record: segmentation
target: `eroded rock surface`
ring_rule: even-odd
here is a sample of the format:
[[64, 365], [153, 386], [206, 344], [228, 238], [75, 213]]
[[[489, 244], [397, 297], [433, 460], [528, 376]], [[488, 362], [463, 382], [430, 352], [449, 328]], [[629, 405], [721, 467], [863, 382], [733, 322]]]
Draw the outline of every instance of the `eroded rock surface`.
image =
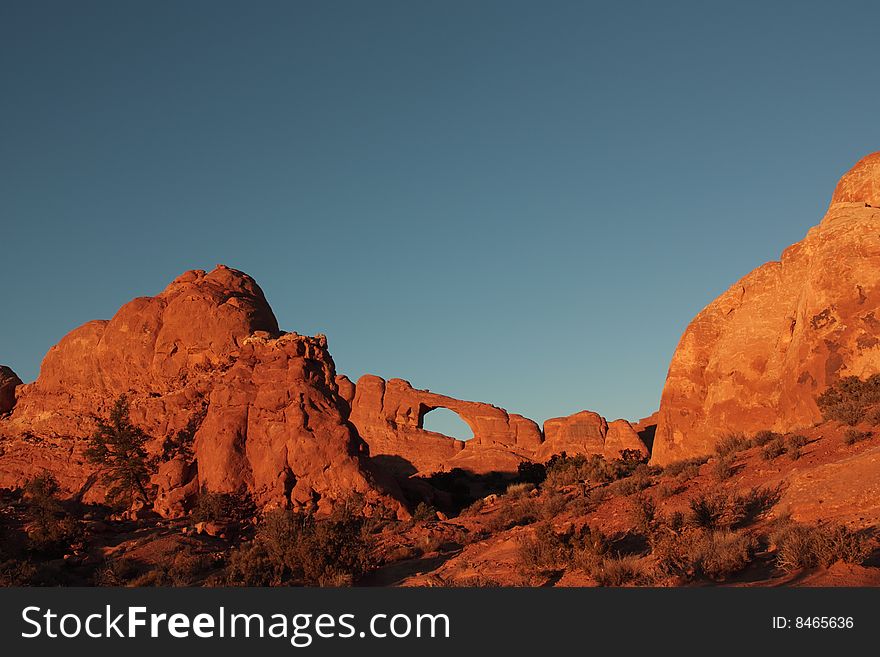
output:
[[[363, 494], [369, 506], [381, 504], [402, 512], [393, 483], [378, 484], [363, 457], [365, 446], [346, 419], [347, 405], [338, 392], [334, 364], [323, 335], [314, 338], [280, 332], [274, 315], [256, 281], [241, 272], [220, 265], [213, 272], [189, 271], [178, 278], [157, 296], [137, 298], [122, 307], [110, 321], [92, 321], [68, 334], [46, 354], [36, 383], [19, 387], [15, 411], [0, 427], [5, 437], [0, 465], [0, 485], [13, 486], [45, 469], [53, 472], [67, 491], [78, 491], [95, 471], [82, 457], [87, 437], [93, 432], [95, 415], [104, 416], [120, 394], [128, 397], [132, 421], [153, 437], [152, 453], [159, 454], [163, 440], [191, 427], [194, 418], [203, 420], [194, 427], [194, 463], [177, 457], [161, 465], [154, 480], [159, 486], [157, 509], [166, 514], [179, 513], [186, 498], [202, 487], [216, 491], [249, 490], [260, 503], [324, 509], [352, 493]], [[85, 498], [101, 499], [100, 487], [95, 487]]]
[[23, 383], [12, 369], [6, 366], [0, 366], [0, 415], [11, 412], [15, 404], [16, 394], [16, 388]]
[[732, 432], [752, 433], [764, 429], [787, 432], [809, 426], [821, 419], [815, 397], [840, 377], [852, 375], [863, 377], [880, 372], [880, 192], [880, 152], [862, 159], [838, 184], [825, 218], [803, 240], [783, 251], [780, 261], [765, 264], [744, 277], [702, 311], [689, 325], [675, 351], [662, 395], [652, 461], [659, 464], [708, 453], [720, 438]]
[[[351, 420], [361, 437], [369, 444], [371, 456], [399, 474], [445, 470], [457, 467], [480, 473], [495, 471], [515, 471], [519, 462], [530, 458], [542, 441], [540, 429], [533, 421], [489, 404], [459, 400], [425, 390], [414, 389], [407, 381], [399, 379], [386, 380], [372, 375], [364, 375], [357, 382], [351, 404]], [[474, 438], [464, 441], [423, 429], [424, 415], [437, 408], [445, 408], [457, 413], [472, 430]]]

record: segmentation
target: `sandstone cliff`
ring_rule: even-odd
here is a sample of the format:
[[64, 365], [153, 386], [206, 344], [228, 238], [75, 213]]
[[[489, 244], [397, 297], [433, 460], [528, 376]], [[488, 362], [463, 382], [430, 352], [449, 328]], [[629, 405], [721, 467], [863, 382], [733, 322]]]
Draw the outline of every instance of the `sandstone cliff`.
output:
[[658, 465], [709, 452], [720, 438], [732, 432], [752, 433], [762, 429], [789, 431], [809, 426], [821, 419], [815, 400], [817, 394], [840, 377], [852, 375], [863, 377], [880, 371], [880, 159], [880, 152], [863, 158], [839, 181], [825, 218], [802, 241], [786, 249], [778, 262], [767, 263], [744, 277], [701, 312], [687, 328], [673, 356], [662, 395], [652, 459]]
[[[0, 486], [12, 486], [43, 470], [52, 471], [67, 490], [76, 491], [86, 485], [93, 468], [83, 459], [83, 450], [94, 425], [94, 415], [105, 415], [114, 400], [124, 394], [129, 398], [132, 420], [154, 438], [152, 452], [158, 454], [162, 441], [196, 422], [194, 440], [195, 462], [179, 457], [162, 464], [156, 478], [159, 488], [158, 510], [170, 515], [181, 512], [185, 499], [202, 487], [216, 491], [249, 490], [260, 503], [324, 509], [351, 493], [363, 493], [369, 506], [383, 505], [402, 512], [393, 483], [378, 483], [362, 458], [365, 446], [345, 417], [348, 410], [337, 389], [334, 364], [323, 336], [313, 338], [280, 332], [272, 311], [255, 281], [241, 272], [219, 265], [213, 272], [189, 271], [175, 280], [158, 296], [137, 298], [121, 308], [110, 321], [92, 321], [68, 334], [46, 354], [36, 383], [18, 387], [18, 399], [12, 415], [0, 424], [0, 433], [6, 436], [0, 461]], [[100, 500], [101, 490], [96, 488], [88, 494]]]

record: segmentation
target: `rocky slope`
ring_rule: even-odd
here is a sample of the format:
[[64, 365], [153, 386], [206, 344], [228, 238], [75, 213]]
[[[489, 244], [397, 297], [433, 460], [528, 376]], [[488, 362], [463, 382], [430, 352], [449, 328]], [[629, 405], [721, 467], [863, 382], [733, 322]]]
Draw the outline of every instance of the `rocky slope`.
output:
[[839, 181], [825, 218], [802, 241], [786, 249], [778, 262], [768, 263], [748, 274], [703, 310], [688, 326], [673, 356], [661, 401], [651, 462], [662, 464], [711, 452], [719, 439], [733, 432], [751, 433], [764, 429], [788, 431], [810, 426], [821, 419], [815, 397], [838, 378], [851, 375], [866, 377], [880, 370], [880, 152], [864, 157]]

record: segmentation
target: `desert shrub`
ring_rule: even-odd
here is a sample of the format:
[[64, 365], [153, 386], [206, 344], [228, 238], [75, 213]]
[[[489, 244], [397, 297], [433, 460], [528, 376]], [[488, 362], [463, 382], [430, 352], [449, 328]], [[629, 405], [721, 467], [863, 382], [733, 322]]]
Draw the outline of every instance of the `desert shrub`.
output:
[[523, 461], [518, 466], [517, 477], [517, 481], [537, 485], [541, 484], [546, 478], [547, 474], [547, 470], [544, 464], [527, 461]]
[[727, 452], [716, 459], [712, 469], [713, 476], [718, 481], [723, 481], [732, 477], [735, 472], [734, 464], [736, 456], [736, 452]]
[[567, 502], [565, 496], [557, 491], [552, 491], [543, 497], [539, 502], [539, 513], [542, 518], [547, 519], [551, 519], [556, 517], [566, 508]]
[[570, 559], [571, 546], [565, 538], [555, 532], [550, 522], [545, 522], [538, 525], [533, 533], [521, 540], [519, 551], [520, 560], [524, 565], [536, 569], [550, 569], [559, 567]]
[[762, 458], [767, 461], [771, 461], [780, 456], [786, 452], [786, 447], [784, 439], [782, 436], [778, 436], [763, 446], [761, 453]]
[[848, 425], [853, 426], [866, 419], [873, 407], [880, 404], [880, 375], [876, 374], [862, 381], [856, 376], [843, 377], [817, 397], [817, 403], [821, 412], [826, 420], [836, 420]]
[[413, 512], [412, 518], [413, 522], [424, 522], [437, 520], [437, 510], [431, 505], [427, 504], [424, 502], [420, 502], [416, 507]]
[[754, 538], [747, 534], [728, 530], [703, 530], [695, 528], [686, 528], [680, 534], [674, 533], [664, 535], [653, 545], [652, 554], [656, 560], [658, 569], [665, 574], [687, 577], [705, 577], [715, 580], [722, 580], [743, 570], [751, 561], [757, 544]]
[[779, 568], [786, 571], [823, 566], [827, 567], [837, 561], [843, 561], [847, 563], [860, 564], [866, 560], [871, 551], [868, 538], [843, 526], [812, 526], [789, 522], [781, 525], [771, 536], [771, 542], [776, 545], [776, 563]]
[[507, 488], [506, 493], [509, 497], [516, 498], [526, 497], [531, 491], [535, 490], [535, 485], [528, 482], [511, 483]]
[[548, 485], [555, 487], [561, 487], [585, 481], [599, 483], [605, 483], [615, 479], [613, 467], [600, 455], [592, 455], [588, 457], [583, 455], [569, 456], [564, 453], [558, 455], [554, 455], [546, 464], [547, 475], [545, 480]]
[[690, 520], [693, 525], [705, 529], [715, 529], [720, 527], [724, 524], [728, 509], [729, 500], [728, 496], [720, 492], [706, 494], [702, 494], [694, 498], [690, 502], [691, 515]]
[[36, 577], [38, 569], [36, 565], [30, 561], [22, 561], [14, 559], [10, 559], [0, 562], [0, 587], [15, 587], [32, 586]]
[[178, 457], [184, 458], [187, 461], [192, 461], [194, 456], [193, 447], [195, 436], [205, 417], [208, 408], [203, 407], [190, 418], [184, 428], [165, 438], [162, 445], [162, 460], [166, 461]]
[[723, 437], [716, 445], [716, 453], [722, 457], [734, 454], [750, 447], [750, 441], [742, 433], [734, 433]]
[[664, 467], [662, 474], [673, 477], [679, 477], [683, 482], [698, 476], [700, 466], [707, 462], [708, 457], [699, 457], [673, 462]]
[[28, 542], [31, 549], [48, 554], [63, 551], [81, 538], [81, 530], [78, 522], [66, 513], [58, 497], [59, 485], [51, 473], [46, 472], [27, 480], [22, 489], [26, 506], [25, 519], [28, 525]]
[[766, 487], [754, 487], [744, 494], [735, 494], [730, 502], [731, 525], [739, 527], [751, 524], [771, 509], [780, 501], [782, 494], [782, 486], [770, 486]]
[[613, 482], [606, 487], [606, 494], [609, 496], [629, 496], [649, 488], [654, 482], [650, 475], [643, 473], [638, 473], [631, 476], [620, 479]]
[[224, 523], [241, 522], [252, 519], [256, 514], [256, 507], [250, 495], [245, 492], [229, 493], [218, 493], [202, 490], [197, 497], [194, 505], [190, 513], [190, 519], [192, 523], [205, 522], [217, 522]]
[[801, 448], [807, 445], [809, 441], [807, 437], [801, 434], [797, 434], [789, 437], [787, 442], [789, 447]]
[[658, 490], [658, 494], [662, 500], [673, 496], [677, 494], [681, 491], [681, 486], [671, 483], [665, 482], [659, 485]]
[[853, 445], [859, 442], [870, 439], [873, 434], [869, 431], [861, 431], [851, 428], [845, 432], [844, 441], [846, 445]]
[[631, 521], [634, 529], [640, 533], [647, 534], [651, 532], [656, 516], [656, 505], [653, 499], [649, 496], [640, 493], [631, 499], [629, 512]]
[[763, 430], [756, 433], [751, 441], [754, 445], [763, 447], [774, 440], [780, 437], [780, 434], [774, 432], [769, 430]]
[[565, 452], [553, 456], [546, 464], [546, 484], [556, 487], [561, 487], [581, 482], [598, 483], [607, 483], [624, 478], [641, 471], [649, 473], [654, 471], [646, 465], [647, 458], [638, 450], [621, 450], [621, 458], [607, 460], [601, 455], [596, 454], [588, 456], [582, 455], [568, 456]]
[[372, 565], [369, 556], [369, 538], [364, 529], [364, 518], [354, 513], [349, 505], [344, 505], [329, 518], [319, 519], [310, 514], [297, 514], [287, 510], [274, 510], [265, 514], [252, 542], [232, 552], [227, 569], [227, 583], [232, 585], [267, 586], [299, 583], [311, 586], [339, 586], [350, 585]]
[[85, 453], [87, 460], [99, 466], [103, 481], [108, 485], [107, 499], [109, 503], [129, 507], [138, 499], [145, 504], [149, 503], [148, 490], [150, 475], [154, 467], [147, 455], [145, 447], [149, 437], [131, 422], [129, 416], [129, 405], [125, 395], [118, 397], [111, 410], [108, 420], [97, 418], [97, 428], [91, 437]]
[[600, 563], [591, 570], [591, 574], [599, 586], [608, 587], [619, 587], [628, 584], [646, 584], [652, 580], [652, 573], [642, 558], [636, 555], [619, 555], [603, 558]]
[[518, 500], [503, 500], [495, 514], [487, 521], [487, 528], [494, 532], [503, 531], [516, 526], [527, 525], [538, 521], [542, 516], [542, 510], [538, 503], [530, 498]]

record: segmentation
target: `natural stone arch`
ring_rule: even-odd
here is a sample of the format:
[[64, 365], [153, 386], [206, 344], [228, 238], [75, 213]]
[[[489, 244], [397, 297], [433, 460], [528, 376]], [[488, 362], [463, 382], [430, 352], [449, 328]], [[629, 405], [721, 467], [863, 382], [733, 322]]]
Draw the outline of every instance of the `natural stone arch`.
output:
[[[417, 428], [432, 433], [438, 433], [455, 439], [464, 442], [471, 440], [476, 436], [476, 428], [467, 418], [454, 410], [442, 405], [435, 405], [419, 404]], [[425, 424], [425, 418], [430, 415], [435, 423], [439, 420], [442, 424], [444, 416], [447, 423], [452, 422], [461, 425], [461, 431], [444, 431], [437, 429], [428, 428]], [[461, 435], [462, 432], [469, 433], [469, 435]]]

